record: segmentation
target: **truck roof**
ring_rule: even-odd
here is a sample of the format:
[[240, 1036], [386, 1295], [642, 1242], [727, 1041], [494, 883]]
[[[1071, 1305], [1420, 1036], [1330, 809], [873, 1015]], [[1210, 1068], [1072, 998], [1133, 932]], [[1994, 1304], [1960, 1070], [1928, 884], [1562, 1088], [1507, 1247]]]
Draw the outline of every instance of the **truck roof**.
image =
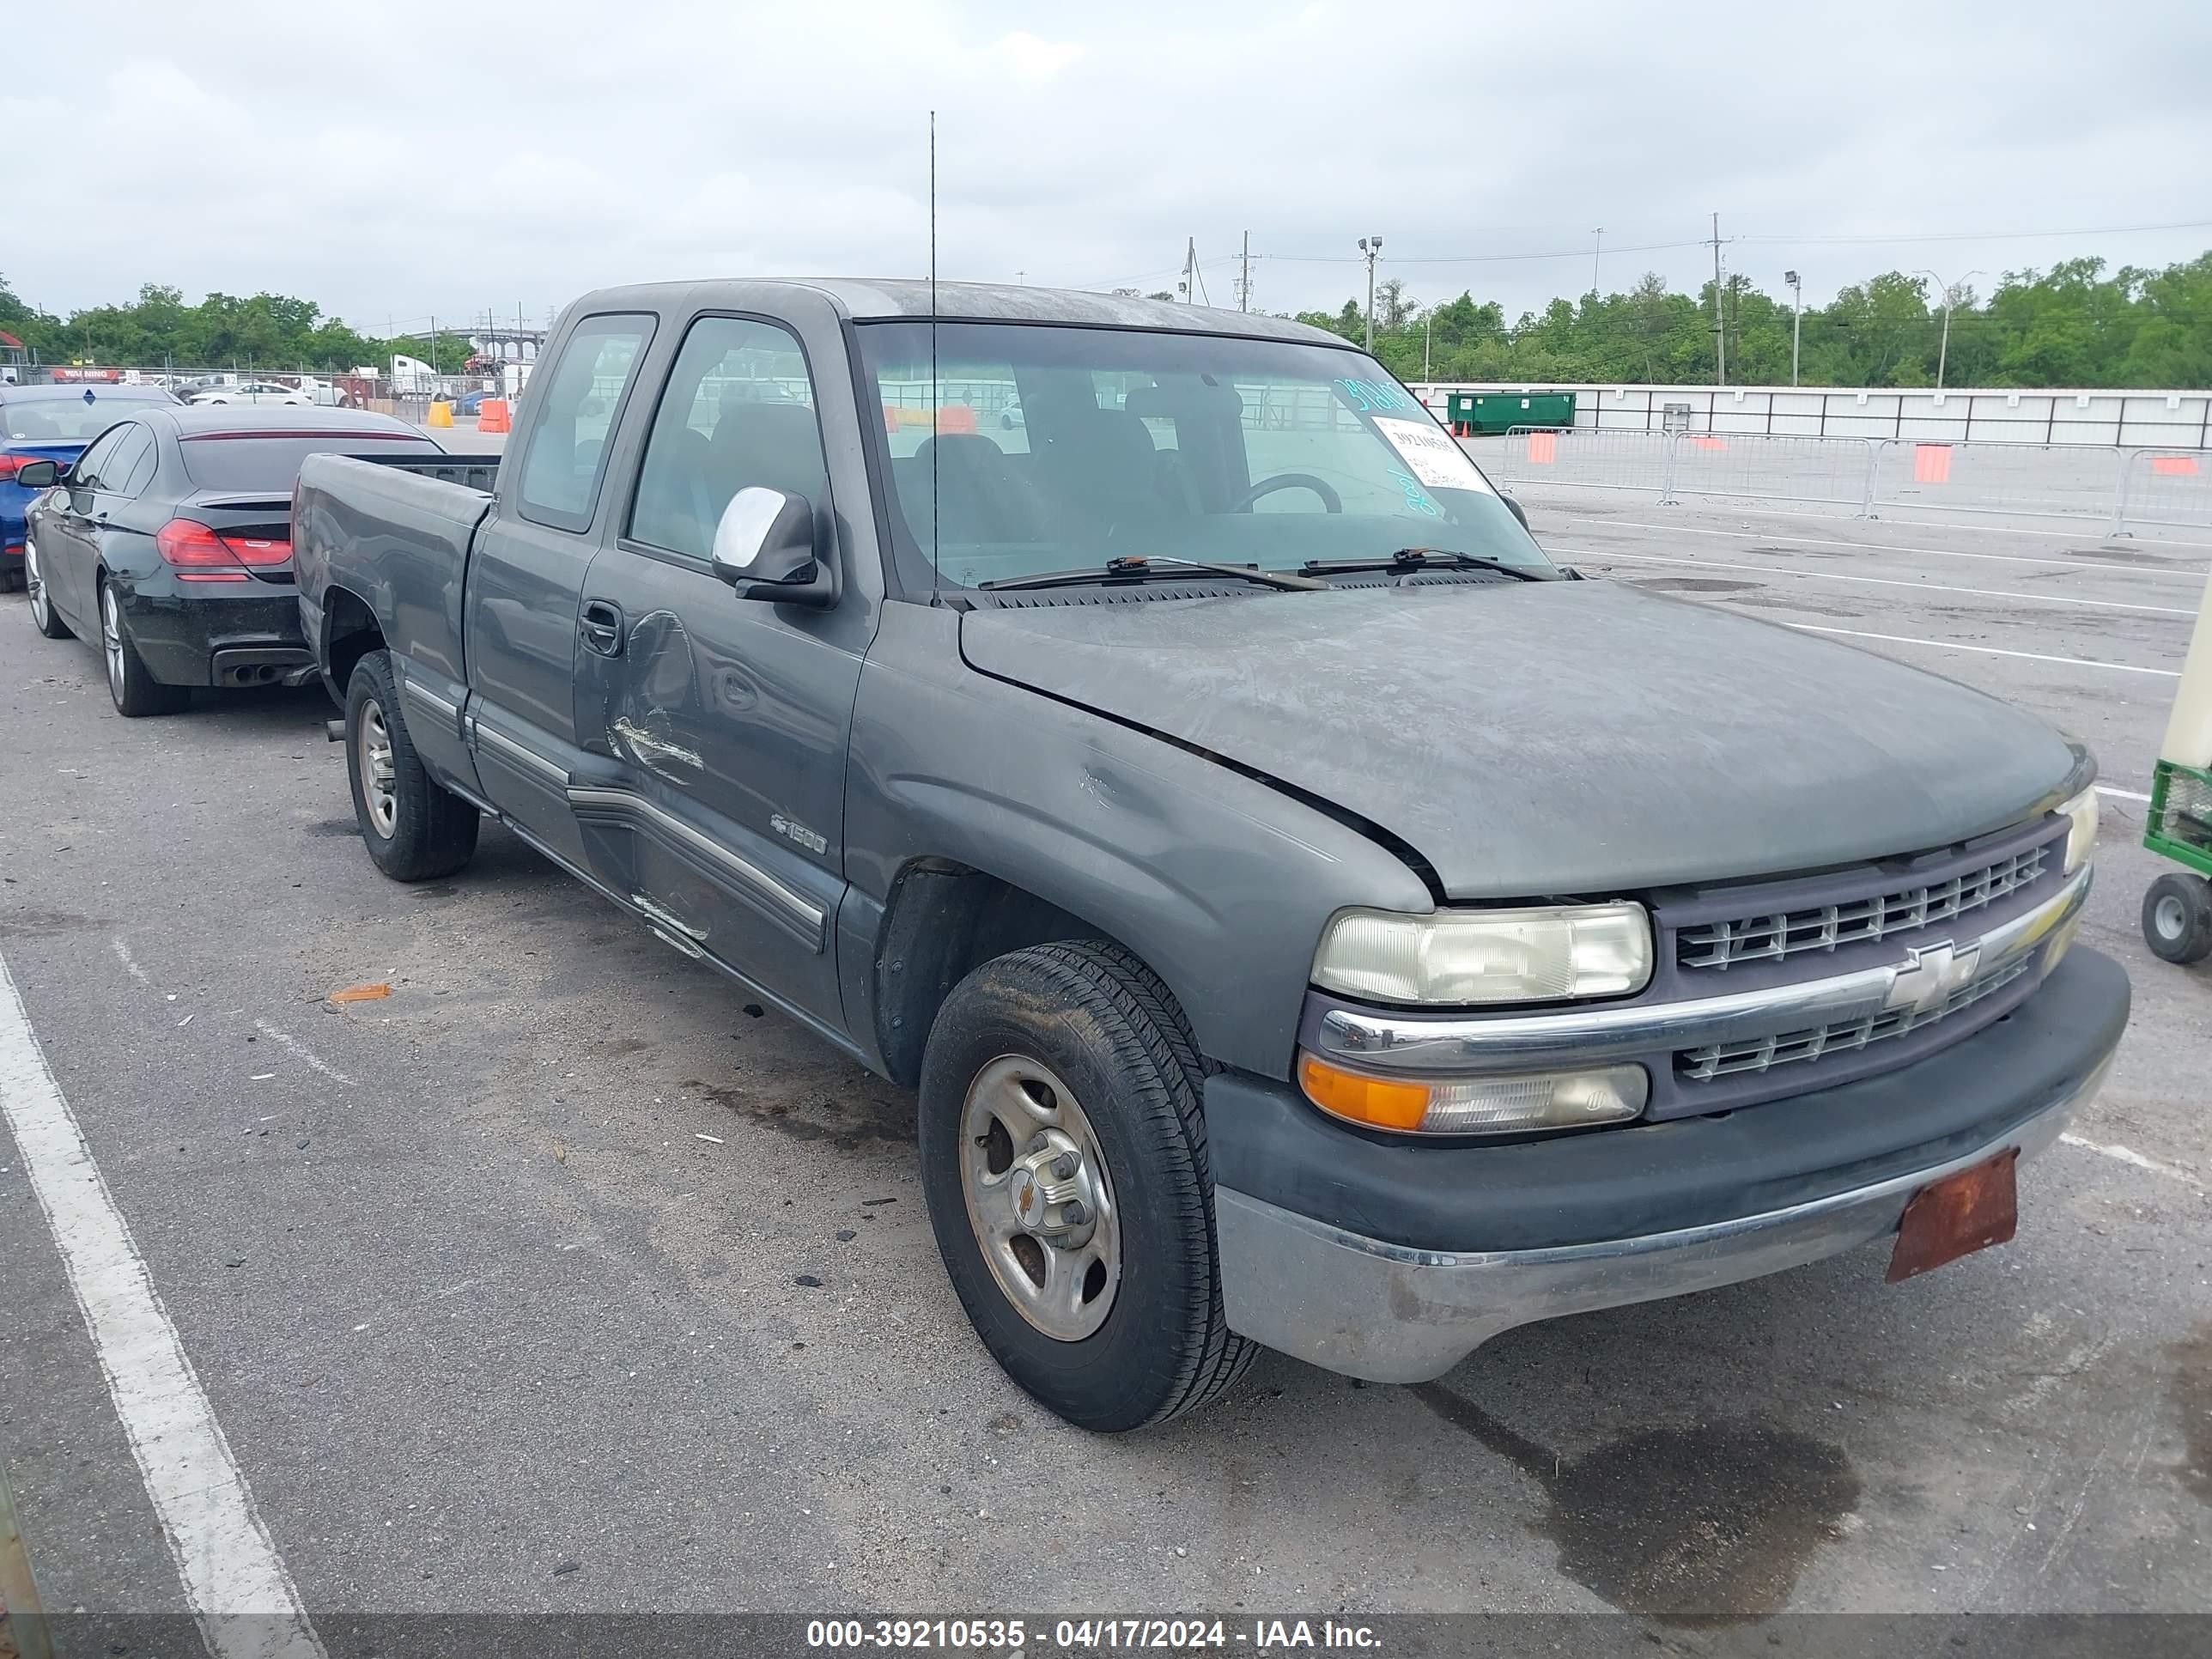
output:
[[[935, 315], [943, 320], [1036, 323], [1200, 332], [1292, 341], [1352, 349], [1343, 337], [1285, 318], [1087, 291], [1031, 286], [942, 282], [935, 285]], [[638, 284], [598, 290], [586, 297], [592, 308], [624, 305], [707, 304], [737, 307], [773, 305], [776, 295], [805, 292], [828, 298], [842, 313], [856, 320], [925, 319], [932, 315], [932, 284], [923, 280], [826, 277], [823, 279], [726, 279]]]

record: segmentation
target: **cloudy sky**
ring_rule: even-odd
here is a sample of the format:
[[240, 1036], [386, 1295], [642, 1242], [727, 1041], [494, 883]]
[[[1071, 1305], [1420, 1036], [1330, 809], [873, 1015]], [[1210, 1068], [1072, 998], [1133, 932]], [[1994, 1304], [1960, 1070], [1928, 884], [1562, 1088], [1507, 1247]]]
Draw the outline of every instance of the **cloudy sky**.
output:
[[1709, 213], [1719, 210], [1728, 266], [1778, 292], [1784, 267], [1802, 270], [1809, 301], [1875, 270], [1930, 266], [1949, 279], [2100, 252], [2117, 263], [2164, 264], [2212, 247], [2212, 7], [2199, 0], [2015, 0], [2008, 5], [1801, 3], [1740, 9], [1494, 1], [1058, 6], [988, 0], [819, 0], [772, 5], [533, 0], [511, 4], [101, 0], [100, 28], [40, 64], [12, 52], [0, 112], [16, 194], [0, 238], [0, 270], [21, 296], [54, 310], [130, 297], [141, 284], [304, 295], [370, 331], [522, 308], [534, 322], [584, 289], [614, 281], [732, 274], [922, 274], [927, 256], [926, 112], [939, 110], [939, 270], [943, 276], [1086, 287], [1170, 288], [1191, 236], [1212, 302], [1233, 306], [1240, 238], [1250, 232], [1256, 307], [1335, 307], [1363, 282], [1356, 239], [1384, 234], [1384, 270], [1425, 301], [1473, 291], [1518, 312], [1589, 288], [1597, 226], [1608, 289], [1654, 269], [1685, 288], [1710, 274]]

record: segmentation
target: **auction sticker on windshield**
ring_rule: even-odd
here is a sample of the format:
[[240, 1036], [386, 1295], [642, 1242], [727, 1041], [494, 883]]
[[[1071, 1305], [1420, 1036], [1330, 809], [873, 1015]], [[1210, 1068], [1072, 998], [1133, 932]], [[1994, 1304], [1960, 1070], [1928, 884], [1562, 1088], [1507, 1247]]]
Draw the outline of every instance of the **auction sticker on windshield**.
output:
[[1433, 422], [1370, 416], [1374, 427], [1399, 453], [1420, 483], [1431, 487], [1478, 490], [1494, 494], [1471, 459], [1460, 449], [1455, 441]]

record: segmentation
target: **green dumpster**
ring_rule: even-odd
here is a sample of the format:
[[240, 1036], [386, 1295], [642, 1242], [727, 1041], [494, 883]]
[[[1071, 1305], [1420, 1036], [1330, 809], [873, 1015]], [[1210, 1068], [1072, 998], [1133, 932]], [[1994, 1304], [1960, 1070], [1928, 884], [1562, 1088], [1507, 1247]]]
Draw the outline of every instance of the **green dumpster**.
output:
[[1516, 427], [1559, 428], [1573, 427], [1576, 399], [1572, 392], [1538, 393], [1492, 392], [1489, 393], [1451, 393], [1449, 398], [1449, 419], [1455, 430], [1463, 429], [1471, 435], [1495, 435]]

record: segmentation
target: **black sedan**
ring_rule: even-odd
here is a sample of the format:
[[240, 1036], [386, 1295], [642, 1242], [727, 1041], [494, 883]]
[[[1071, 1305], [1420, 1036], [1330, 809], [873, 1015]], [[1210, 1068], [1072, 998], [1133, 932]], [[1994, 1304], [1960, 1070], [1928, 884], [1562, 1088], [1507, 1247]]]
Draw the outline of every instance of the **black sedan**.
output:
[[38, 460], [20, 470], [17, 481], [44, 490], [27, 507], [25, 568], [33, 622], [46, 637], [99, 639], [114, 706], [125, 717], [174, 712], [188, 703], [191, 687], [299, 684], [316, 672], [296, 606], [289, 536], [290, 495], [306, 455], [321, 452], [412, 459], [441, 451], [419, 431], [386, 416], [336, 409], [140, 406], [99, 434], [71, 464]]

